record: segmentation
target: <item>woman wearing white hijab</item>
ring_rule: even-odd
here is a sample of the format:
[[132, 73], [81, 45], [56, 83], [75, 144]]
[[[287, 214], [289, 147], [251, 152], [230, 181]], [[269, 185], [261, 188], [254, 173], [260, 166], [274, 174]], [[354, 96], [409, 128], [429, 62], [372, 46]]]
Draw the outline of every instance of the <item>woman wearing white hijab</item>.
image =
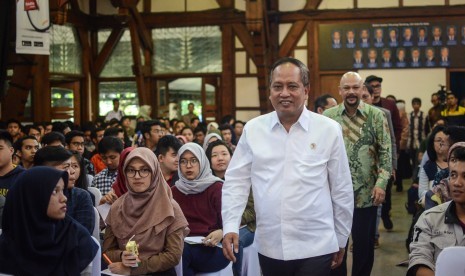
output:
[[222, 135], [220, 135], [216, 133], [210, 133], [205, 137], [204, 141], [203, 146], [204, 151], [206, 151], [208, 147], [209, 144], [217, 140], [223, 140], [221, 136]]
[[183, 276], [189, 276], [201, 272], [216, 272], [226, 267], [230, 263], [224, 256], [221, 248], [216, 246], [221, 242], [223, 234], [222, 228], [221, 209], [221, 192], [223, 180], [213, 175], [207, 158], [203, 149], [195, 143], [187, 143], [180, 148], [178, 152], [179, 164], [178, 171], [179, 179], [172, 188], [173, 197], [179, 204], [189, 224], [190, 232], [189, 236], [200, 236], [205, 237], [202, 244], [191, 244], [185, 243], [182, 260], [183, 264]]

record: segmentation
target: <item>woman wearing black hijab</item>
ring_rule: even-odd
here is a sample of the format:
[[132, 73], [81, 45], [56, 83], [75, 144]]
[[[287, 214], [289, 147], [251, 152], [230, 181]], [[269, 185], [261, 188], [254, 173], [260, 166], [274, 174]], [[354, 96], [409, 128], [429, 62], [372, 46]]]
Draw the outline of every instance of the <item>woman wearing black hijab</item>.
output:
[[68, 173], [48, 167], [32, 167], [20, 175], [15, 183], [8, 193], [4, 209], [3, 220], [3, 232], [0, 238], [0, 272], [18, 275], [77, 275], [88, 266], [96, 254], [98, 246], [84, 227], [66, 215], [66, 196], [62, 193], [65, 187], [64, 183], [68, 183]]

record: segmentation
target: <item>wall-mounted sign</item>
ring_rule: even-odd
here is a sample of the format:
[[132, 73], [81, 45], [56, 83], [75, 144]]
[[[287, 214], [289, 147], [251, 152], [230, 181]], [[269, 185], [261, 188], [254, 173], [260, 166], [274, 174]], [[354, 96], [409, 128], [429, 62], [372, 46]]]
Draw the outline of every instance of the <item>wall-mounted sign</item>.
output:
[[49, 4], [49, 0], [18, 0], [16, 8], [16, 52], [23, 54], [32, 54], [49, 55], [50, 37], [48, 31], [50, 27]]

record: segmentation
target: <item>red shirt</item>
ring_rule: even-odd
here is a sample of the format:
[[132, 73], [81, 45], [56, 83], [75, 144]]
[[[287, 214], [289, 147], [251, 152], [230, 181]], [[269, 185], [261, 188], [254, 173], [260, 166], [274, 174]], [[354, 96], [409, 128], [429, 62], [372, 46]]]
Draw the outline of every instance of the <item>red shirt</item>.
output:
[[186, 195], [179, 191], [175, 186], [171, 187], [172, 191], [173, 197], [180, 206], [189, 224], [190, 233], [189, 236], [206, 236], [215, 230], [222, 229], [221, 206], [221, 198], [222, 182], [217, 182], [208, 187], [203, 193]]

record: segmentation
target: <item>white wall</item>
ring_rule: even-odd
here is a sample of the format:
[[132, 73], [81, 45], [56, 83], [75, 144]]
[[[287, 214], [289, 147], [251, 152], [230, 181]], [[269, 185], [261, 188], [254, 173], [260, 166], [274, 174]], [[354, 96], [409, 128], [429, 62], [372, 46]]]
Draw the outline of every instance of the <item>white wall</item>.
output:
[[415, 97], [421, 98], [422, 102], [422, 110], [427, 111], [432, 105], [430, 101], [431, 97], [431, 94], [436, 92], [440, 89], [439, 84], [446, 85], [446, 69], [440, 68], [435, 69], [409, 69], [387, 70], [360, 70], [359, 72], [363, 79], [370, 75], [375, 75], [383, 78], [382, 87], [382, 96], [384, 97], [390, 94], [394, 95], [398, 99], [402, 99], [406, 101], [406, 111], [408, 112], [412, 111], [411, 104], [411, 99]]

